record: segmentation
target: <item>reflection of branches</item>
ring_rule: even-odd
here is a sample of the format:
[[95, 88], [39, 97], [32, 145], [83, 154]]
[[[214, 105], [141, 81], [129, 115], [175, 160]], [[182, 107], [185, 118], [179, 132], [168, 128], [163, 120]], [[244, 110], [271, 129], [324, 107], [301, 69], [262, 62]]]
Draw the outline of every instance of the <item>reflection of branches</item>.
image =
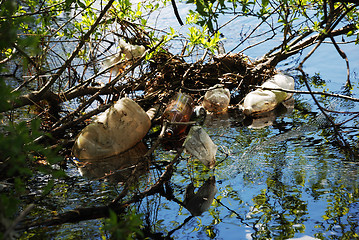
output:
[[174, 165], [178, 162], [181, 155], [183, 149], [180, 149], [170, 163], [166, 166], [165, 170], [156, 182], [146, 190], [140, 193], [136, 193], [128, 200], [120, 203], [119, 201], [127, 194], [127, 190], [125, 190], [116, 198], [109, 204], [104, 206], [98, 206], [87, 208], [79, 208], [65, 212], [59, 215], [47, 220], [38, 222], [29, 223], [18, 227], [18, 229], [24, 229], [33, 227], [58, 225], [66, 223], [72, 223], [87, 220], [102, 218], [109, 216], [109, 211], [112, 210], [118, 213], [123, 213], [128, 206], [139, 201], [148, 196], [153, 195], [162, 191], [163, 185], [166, 182], [171, 178], [174, 169]]
[[305, 74], [301, 67], [299, 67], [298, 70], [302, 72], [304, 82], [314, 101], [322, 113], [331, 124], [336, 134], [335, 135], [335, 136], [337, 139], [340, 146], [348, 150], [351, 155], [351, 157], [354, 157], [355, 155], [352, 148], [351, 147], [347, 142], [339, 131], [338, 127], [332, 119], [326, 112], [325, 110], [320, 104], [312, 92], [308, 82]]
[[171, 235], [176, 231], [180, 229], [188, 222], [194, 217], [192, 216], [190, 216], [186, 218], [183, 223], [174, 229], [168, 232], [167, 237], [166, 235], [166, 239], [170, 238]]
[[250, 227], [250, 226], [246, 221], [245, 223], [245, 219], [235, 211], [231, 209], [224, 204], [217, 198], [214, 199], [221, 205], [227, 209], [227, 210], [236, 215], [236, 218], [239, 219], [242, 224], [246, 224], [245, 225]]

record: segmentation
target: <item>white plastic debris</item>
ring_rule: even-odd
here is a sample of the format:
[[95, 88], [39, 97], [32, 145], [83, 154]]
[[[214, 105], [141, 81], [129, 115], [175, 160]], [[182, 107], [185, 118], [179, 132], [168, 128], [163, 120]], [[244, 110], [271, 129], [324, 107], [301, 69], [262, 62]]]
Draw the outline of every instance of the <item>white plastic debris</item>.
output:
[[141, 45], [132, 45], [128, 43], [127, 44], [124, 40], [120, 39], [119, 44], [120, 51], [117, 53], [105, 59], [102, 64], [103, 64], [104, 68], [106, 68], [118, 62], [122, 62], [113, 67], [112, 70], [115, 74], [122, 73], [126, 67], [132, 63], [133, 63], [133, 60], [143, 55], [145, 51], [145, 47]]
[[229, 89], [225, 88], [220, 84], [218, 84], [213, 87], [209, 89], [206, 93], [204, 97], [203, 104], [203, 106], [207, 111], [215, 113], [221, 113], [226, 112], [230, 101], [230, 94]]
[[[273, 88], [280, 88], [288, 90], [294, 90], [294, 85], [295, 85], [293, 77], [280, 73], [278, 73], [271, 78], [267, 81], [262, 84], [262, 87]], [[293, 93], [289, 93], [281, 91], [275, 90], [271, 90], [272, 92], [276, 94], [276, 96], [277, 100], [281, 102], [288, 99], [293, 96]]]
[[216, 162], [216, 152], [218, 147], [215, 145], [209, 136], [204, 130], [202, 127], [198, 126], [192, 126], [183, 144], [186, 150], [190, 153], [196, 158], [201, 161], [204, 165], [210, 169], [214, 167]]
[[[262, 112], [270, 111], [274, 109], [277, 105], [286, 100], [290, 98], [294, 94], [276, 90], [268, 90], [258, 89], [247, 94], [241, 107], [245, 115], [249, 115]], [[294, 90], [294, 79], [290, 76], [280, 73], [275, 75], [270, 79], [261, 85], [262, 87], [273, 88], [280, 88], [288, 90]]]
[[147, 133], [151, 126], [151, 122], [145, 111], [134, 101], [128, 98], [122, 98], [114, 105], [98, 116], [96, 120], [83, 129], [76, 139], [72, 152], [79, 159], [97, 159], [116, 155], [129, 149], [136, 145]]
[[280, 116], [288, 114], [292, 112], [294, 108], [294, 100], [293, 98], [289, 98], [289, 99], [284, 101], [280, 104], [274, 109], [270, 111], [259, 113], [254, 116], [250, 116], [246, 119], [251, 120], [251, 122], [249, 126], [248, 124], [248, 128], [259, 129], [268, 126], [272, 125], [276, 118]]

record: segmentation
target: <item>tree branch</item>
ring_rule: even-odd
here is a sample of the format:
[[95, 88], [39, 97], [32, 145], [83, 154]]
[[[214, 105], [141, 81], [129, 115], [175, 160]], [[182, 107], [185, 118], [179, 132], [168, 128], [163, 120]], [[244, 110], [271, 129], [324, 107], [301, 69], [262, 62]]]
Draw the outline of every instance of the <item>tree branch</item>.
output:
[[253, 87], [265, 90], [269, 90], [280, 91], [291, 93], [306, 94], [311, 94], [322, 95], [331, 97], [335, 97], [344, 99], [349, 100], [356, 102], [359, 102], [359, 99], [339, 94], [330, 93], [314, 91], [305, 91], [293, 90], [289, 90], [281, 88], [271, 88], [259, 86], [255, 86]]
[[182, 27], [184, 25], [182, 20], [179, 14], [178, 9], [176, 5], [176, 4], [175, 0], [171, 0], [171, 1], [175, 15], [177, 19], [177, 20]]
[[70, 56], [55, 74], [51, 78], [41, 89], [19, 97], [14, 101], [11, 104], [10, 108], [6, 109], [1, 109], [1, 111], [5, 111], [16, 108], [31, 104], [40, 100], [42, 100], [43, 96], [50, 88], [67, 68], [82, 48], [87, 40], [88, 40], [97, 27], [101, 20], [112, 5], [115, 0], [110, 0], [101, 12], [99, 16], [89, 30], [81, 39], [77, 46]]

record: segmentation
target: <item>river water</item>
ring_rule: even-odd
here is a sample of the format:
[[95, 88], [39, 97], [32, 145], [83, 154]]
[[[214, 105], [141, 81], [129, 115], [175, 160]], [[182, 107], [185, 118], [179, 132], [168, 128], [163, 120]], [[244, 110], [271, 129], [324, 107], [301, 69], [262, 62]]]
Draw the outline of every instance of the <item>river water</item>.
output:
[[[189, 154], [184, 153], [168, 186], [173, 192], [174, 197], [180, 201], [184, 201], [186, 188], [192, 182], [196, 190], [205, 184], [207, 193], [215, 193], [215, 197], [209, 208], [199, 216], [192, 217], [188, 210], [174, 201], [156, 195], [146, 198], [132, 208], [143, 215], [144, 225], [163, 237], [167, 236], [176, 239], [350, 239], [359, 238], [359, 196], [358, 159], [349, 158], [335, 143], [335, 139], [328, 133], [332, 132], [310, 96], [294, 94], [294, 108], [286, 113], [277, 117], [269, 115], [267, 122], [273, 123], [259, 128], [260, 123], [244, 122], [235, 110], [226, 115], [208, 117], [203, 127], [218, 147], [217, 156], [217, 165], [213, 170], [209, 170], [197, 161], [193, 161]], [[116, 187], [110, 182], [89, 180], [91, 173], [83, 177], [73, 165], [69, 164], [68, 173], [73, 182], [59, 182], [53, 193], [53, 202], [48, 202], [48, 208], [60, 212], [77, 208], [105, 204], [117, 196]], [[305, 71], [310, 78], [318, 74], [326, 83], [318, 86], [313, 90], [340, 92], [346, 80], [346, 65], [332, 45], [324, 43], [318, 50], [304, 65]], [[56, 239], [99, 239], [105, 236], [103, 219], [84, 222], [37, 230], [35, 235]], [[240, 34], [256, 26], [258, 20], [238, 18], [222, 30], [226, 39], [222, 41], [226, 49], [230, 50], [237, 44]], [[357, 45], [340, 45], [348, 56], [351, 68], [351, 80], [353, 84], [353, 97], [359, 98], [359, 53]], [[159, 16], [152, 20], [156, 27], [165, 29], [169, 26], [180, 29], [170, 6], [162, 10]], [[280, 64], [278, 68], [291, 74], [296, 79], [296, 90], [307, 90], [298, 77], [299, 72], [291, 70], [297, 63], [297, 56]], [[334, 110], [347, 111], [359, 111], [358, 104], [349, 104], [342, 100], [321, 100]], [[281, 40], [275, 37], [271, 42], [250, 49], [244, 53], [252, 58], [258, 58]], [[153, 162], [159, 164], [164, 161], [170, 161], [175, 156], [174, 152], [159, 149], [155, 152]], [[158, 178], [158, 170], [151, 170], [139, 185], [139, 189], [145, 189]], [[179, 5], [180, 13], [183, 18], [190, 8], [186, 5]], [[348, 122], [347, 126], [358, 126], [358, 119]], [[206, 180], [214, 177], [214, 185], [206, 186]], [[335, 121], [339, 122], [346, 117], [334, 115]], [[347, 136], [358, 139], [358, 132], [353, 132]], [[221, 19], [222, 24], [229, 19]], [[304, 50], [302, 57], [309, 51]], [[180, 31], [186, 32], [184, 26]], [[201, 205], [195, 206], [200, 209]]]

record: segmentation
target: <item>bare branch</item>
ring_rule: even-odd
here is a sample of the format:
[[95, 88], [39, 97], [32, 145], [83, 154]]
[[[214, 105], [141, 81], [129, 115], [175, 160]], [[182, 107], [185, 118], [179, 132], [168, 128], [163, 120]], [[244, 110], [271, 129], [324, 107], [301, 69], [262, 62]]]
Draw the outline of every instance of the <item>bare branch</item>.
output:
[[109, 1], [100, 14], [93, 25], [91, 27], [87, 33], [81, 38], [81, 40], [75, 49], [70, 56], [65, 62], [62, 66], [51, 78], [40, 90], [18, 97], [11, 105], [12, 105], [10, 109], [2, 109], [2, 111], [4, 111], [20, 107], [31, 104], [38, 101], [42, 99], [43, 96], [50, 88], [67, 68], [73, 60], [78, 54], [87, 40], [89, 39], [90, 35], [94, 32], [101, 20], [112, 5], [113, 1], [115, 0], [109, 0]]
[[253, 87], [261, 89], [266, 90], [283, 91], [284, 92], [302, 94], [313, 94], [326, 96], [340, 98], [356, 102], [359, 102], [359, 99], [339, 94], [330, 93], [314, 91], [307, 91], [291, 90], [280, 88], [271, 88], [259, 86], [255, 86]]

